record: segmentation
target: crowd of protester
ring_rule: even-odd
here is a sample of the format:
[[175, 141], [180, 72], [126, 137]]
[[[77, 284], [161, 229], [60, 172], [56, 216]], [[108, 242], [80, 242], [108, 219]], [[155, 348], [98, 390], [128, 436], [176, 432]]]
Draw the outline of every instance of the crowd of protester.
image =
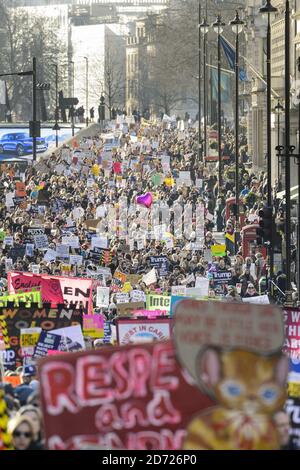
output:
[[[105, 215], [122, 200], [127, 201], [127, 213], [130, 224], [129, 236], [119, 237], [116, 229], [109, 237], [110, 257], [103, 265], [112, 273], [106, 279], [106, 286], [110, 287], [115, 271], [140, 276], [130, 286], [146, 293], [153, 292], [171, 296], [173, 286], [197, 287], [199, 278], [209, 280], [208, 297], [239, 302], [265, 293], [267, 268], [265, 257], [257, 249], [244, 258], [241, 245], [236, 252], [235, 244], [225, 234], [234, 235], [235, 223], [232, 213], [226, 218], [226, 200], [235, 197], [234, 150], [234, 137], [229, 128], [225, 130], [222, 152], [224, 157], [222, 173], [222, 189], [218, 184], [218, 168], [216, 162], [199, 160], [197, 129], [186, 123], [185, 131], [180, 130], [180, 126], [164, 123], [151, 123], [142, 121], [108, 130], [118, 136], [119, 146], [108, 149], [105, 145], [105, 134], [83, 138], [80, 143], [75, 137], [70, 148], [66, 147], [46, 158], [41, 158], [36, 165], [29, 166], [25, 169], [3, 163], [1, 167], [0, 184], [0, 229], [5, 235], [0, 242], [0, 273], [2, 294], [7, 291], [7, 271], [31, 272], [36, 268], [40, 274], [65, 275], [67, 261], [57, 258], [50, 261], [44, 259], [45, 251], [33, 247], [32, 251], [19, 255], [27, 244], [35, 244], [30, 228], [42, 227], [48, 238], [48, 249], [56, 250], [68, 232], [79, 237], [79, 248], [70, 248], [70, 254], [83, 256], [83, 265], [71, 266], [68, 275], [90, 277], [93, 271], [97, 272], [98, 262], [93, 259], [91, 241], [92, 231], [90, 220], [99, 220], [97, 209], [102, 206]], [[21, 385], [15, 388], [5, 383], [5, 398], [10, 416], [9, 426], [14, 448], [19, 450], [43, 448], [43, 433], [35, 366], [25, 366], [6, 375], [21, 375]], [[267, 173], [253, 170], [245, 136], [241, 135], [240, 193], [246, 225], [258, 221], [258, 212], [265, 202], [267, 191]], [[164, 228], [169, 237], [144, 237], [140, 246], [137, 235], [143, 226], [144, 209], [136, 204], [136, 197], [150, 192], [154, 202], [166, 205], [170, 213], [170, 224]], [[174, 206], [190, 206], [194, 213], [200, 204], [204, 204], [205, 212], [202, 237], [198, 234], [195, 219], [191, 224], [191, 230], [179, 239], [175, 238]], [[151, 270], [150, 256], [161, 256], [167, 258], [167, 271], [164, 276], [157, 275], [156, 281], [148, 286], [141, 278]], [[110, 319], [117, 315], [115, 293], [111, 291], [109, 308], [101, 311]], [[8, 198], [15, 190], [17, 180], [25, 183], [25, 194], [21, 197]], [[212, 256], [211, 246], [226, 244], [225, 256]], [[230, 273], [227, 284], [218, 285], [214, 273]], [[177, 184], [181, 172], [190, 172], [190, 182]], [[112, 228], [105, 221], [102, 235], [111, 234]], [[164, 166], [162, 156], [168, 154], [170, 163]], [[6, 244], [7, 237], [13, 237], [13, 243]], [[83, 210], [75, 217], [74, 208]], [[214, 149], [214, 143], [209, 141], [208, 148]], [[285, 276], [279, 271], [278, 276]]]

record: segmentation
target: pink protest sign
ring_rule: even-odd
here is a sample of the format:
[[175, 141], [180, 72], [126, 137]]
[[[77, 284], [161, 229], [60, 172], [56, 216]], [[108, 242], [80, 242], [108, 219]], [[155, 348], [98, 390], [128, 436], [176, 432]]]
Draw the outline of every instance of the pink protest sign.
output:
[[42, 299], [43, 303], [49, 303], [53, 306], [61, 304], [65, 304], [67, 308], [83, 308], [86, 313], [92, 313], [92, 279], [86, 279], [56, 276], [50, 276], [45, 274], [35, 275], [31, 273], [12, 272], [8, 274], [8, 287], [9, 293], [15, 293], [19, 290], [31, 290], [35, 287], [40, 287], [42, 292]]
[[194, 414], [212, 405], [212, 401], [193, 386], [177, 361], [174, 349], [170, 342], [160, 343], [156, 342], [148, 345], [134, 345], [122, 347], [110, 347], [95, 351], [87, 351], [42, 359], [39, 367], [42, 404], [47, 448], [51, 450], [80, 450], [85, 445], [97, 445], [108, 449], [149, 450], [181, 450], [188, 423]]
[[133, 316], [139, 317], [143, 317], [152, 318], [159, 317], [163, 317], [168, 315], [167, 311], [158, 310], [154, 311], [144, 310], [134, 310], [131, 312]]
[[283, 350], [284, 352], [288, 353], [289, 356], [294, 359], [299, 359], [300, 355], [300, 308], [285, 308], [284, 311], [285, 340]]

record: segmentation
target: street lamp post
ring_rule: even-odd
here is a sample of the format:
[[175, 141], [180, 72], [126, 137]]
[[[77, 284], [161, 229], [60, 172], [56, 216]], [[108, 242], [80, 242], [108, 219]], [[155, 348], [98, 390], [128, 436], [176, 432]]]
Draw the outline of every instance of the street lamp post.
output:
[[51, 64], [55, 69], [55, 124], [53, 128], [54, 131], [55, 129], [56, 141], [56, 149], [58, 146], [58, 132], [60, 129], [58, 122], [59, 118], [58, 96], [58, 65], [54, 63], [52, 64]]
[[238, 247], [240, 230], [239, 221], [239, 206], [240, 202], [239, 193], [240, 193], [239, 188], [239, 35], [242, 31], [244, 26], [244, 22], [240, 19], [238, 11], [236, 11], [236, 16], [230, 23], [231, 26], [236, 38], [236, 44], [235, 67], [235, 175], [236, 197], [236, 227], [235, 234], [236, 254], [238, 251]]
[[[290, 147], [290, 11], [289, 0], [286, 0], [285, 11], [285, 148], [287, 154]], [[286, 221], [285, 225], [286, 245], [286, 290], [287, 302], [291, 303], [291, 235], [291, 205], [290, 182], [290, 158], [286, 156], [285, 163], [285, 181], [286, 203]]]
[[88, 111], [89, 105], [89, 61], [88, 57], [84, 57], [84, 58], [86, 62], [86, 127], [88, 127], [89, 123], [89, 119], [88, 115], [89, 109]]
[[199, 0], [199, 21], [198, 26], [199, 30], [198, 34], [199, 48], [198, 54], [199, 64], [198, 75], [199, 73], [198, 82], [198, 161], [202, 160], [203, 151], [202, 146], [202, 101], [201, 78], [202, 71], [201, 62], [201, 51], [202, 47], [201, 32], [201, 21], [202, 17], [201, 0]]
[[[278, 101], [275, 107], [274, 108], [275, 115], [277, 116], [277, 146], [279, 149], [280, 143], [280, 116], [284, 111], [284, 107], [283, 107], [278, 98]], [[278, 185], [280, 185], [281, 175], [280, 160], [278, 157], [278, 169], [277, 171]]]
[[209, 25], [205, 17], [200, 25], [200, 31], [203, 36], [203, 70], [203, 115], [204, 119], [203, 126], [204, 124], [203, 134], [204, 140], [202, 149], [204, 150], [204, 161], [206, 164], [207, 148], [207, 75], [206, 71], [207, 55], [207, 34], [209, 30]]
[[220, 195], [222, 191], [222, 164], [221, 141], [221, 43], [220, 38], [221, 40], [221, 34], [226, 23], [223, 23], [220, 15], [218, 15], [217, 19], [212, 25], [213, 28], [218, 38], [218, 96], [218, 160], [219, 164], [218, 175], [218, 187], [219, 185], [218, 194]]
[[[267, 68], [266, 72], [267, 72], [267, 131], [267, 203], [268, 207], [272, 207], [272, 158], [271, 135], [271, 115], [272, 111], [271, 106], [271, 20], [271, 15], [277, 12], [277, 8], [273, 7], [271, 4], [271, 0], [266, 0], [266, 3], [259, 10], [260, 13], [267, 17], [267, 56], [266, 60]], [[274, 236], [273, 230], [272, 228], [270, 237], [269, 254], [270, 267], [269, 276], [271, 280], [273, 278], [274, 266], [274, 246], [273, 248]]]
[[[74, 61], [69, 61], [69, 64], [72, 64], [72, 98], [74, 98], [75, 90], [75, 65]], [[70, 108], [71, 114], [72, 133], [72, 137], [74, 137], [75, 133], [74, 116], [75, 112], [75, 108], [72, 104], [71, 110]]]
[[33, 138], [33, 161], [35, 161], [37, 156], [36, 147], [36, 138], [40, 136], [40, 121], [37, 121], [37, 80], [36, 59], [34, 56], [33, 61], [33, 65], [32, 70], [29, 71], [19, 72], [0, 74], [0, 77], [9, 76], [32, 76], [32, 119], [29, 123], [30, 136]]

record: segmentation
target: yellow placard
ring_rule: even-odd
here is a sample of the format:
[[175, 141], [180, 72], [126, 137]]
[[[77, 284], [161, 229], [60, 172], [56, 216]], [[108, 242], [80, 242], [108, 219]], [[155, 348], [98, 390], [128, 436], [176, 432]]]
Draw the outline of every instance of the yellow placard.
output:
[[225, 256], [226, 256], [226, 245], [215, 245], [211, 246], [211, 252], [212, 256], [220, 257]]

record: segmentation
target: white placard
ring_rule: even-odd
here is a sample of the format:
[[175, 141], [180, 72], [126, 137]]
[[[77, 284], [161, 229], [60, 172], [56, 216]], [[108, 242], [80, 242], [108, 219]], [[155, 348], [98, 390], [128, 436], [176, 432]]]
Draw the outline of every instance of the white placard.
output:
[[146, 295], [143, 291], [139, 290], [132, 290], [130, 293], [130, 298], [131, 302], [146, 302]]
[[83, 262], [83, 257], [80, 255], [70, 255], [69, 260], [71, 261], [69, 261], [71, 265], [82, 266]]
[[5, 261], [5, 268], [6, 272], [9, 272], [13, 270], [13, 260], [10, 258], [6, 258]]
[[14, 199], [13, 201], [14, 196], [14, 192], [10, 192], [5, 195], [5, 203], [6, 207], [14, 207]]
[[172, 296], [186, 296], [186, 286], [180, 285], [178, 286], [172, 286], [171, 288]]
[[44, 256], [44, 261], [50, 262], [54, 260], [56, 260], [56, 256], [57, 256], [56, 250], [50, 249], [48, 249]]
[[62, 237], [62, 245], [66, 245], [72, 248], [79, 248], [79, 237], [77, 236], [64, 236], [66, 237]]
[[74, 220], [77, 220], [83, 217], [85, 212], [83, 208], [81, 207], [77, 207], [73, 209], [72, 213]]
[[26, 243], [25, 252], [25, 256], [32, 257], [34, 256], [34, 244], [30, 244]]
[[196, 277], [195, 288], [200, 289], [199, 292], [200, 292], [199, 297], [203, 297], [208, 296], [209, 284], [209, 279], [208, 279], [201, 277]]
[[105, 207], [103, 206], [98, 206], [96, 210], [96, 219], [98, 219], [104, 217], [105, 217]]
[[4, 239], [3, 243], [5, 244], [3, 245], [9, 246], [13, 246], [14, 244], [14, 240], [13, 236], [6, 236]]
[[207, 219], [209, 221], [213, 221], [214, 220], [214, 216], [210, 213], [208, 211], [205, 217], [205, 219]]
[[106, 249], [107, 248], [107, 244], [108, 242], [106, 237], [92, 237], [91, 242], [91, 248], [93, 249], [94, 247]]
[[116, 299], [116, 303], [119, 304], [128, 303], [130, 302], [130, 298], [128, 293], [117, 293], [115, 297]]
[[42, 250], [47, 250], [48, 246], [48, 239], [47, 235], [43, 234], [39, 234], [41, 235], [35, 235], [34, 238], [34, 242], [37, 249]]
[[58, 175], [62, 175], [65, 171], [66, 168], [65, 165], [61, 164], [59, 164], [55, 166], [54, 170]]
[[97, 287], [96, 306], [99, 308], [106, 308], [109, 306], [110, 288], [108, 287]]
[[39, 269], [40, 269], [39, 265], [31, 265], [31, 272], [34, 274], [39, 274]]
[[242, 301], [246, 303], [258, 304], [262, 304], [266, 305], [271, 303], [270, 302], [268, 295], [261, 295], [263, 296], [259, 296], [244, 298], [242, 298]]
[[61, 244], [62, 245], [57, 245], [56, 248], [57, 257], [59, 258], [63, 258], [65, 259], [69, 258], [69, 247], [70, 246]]

